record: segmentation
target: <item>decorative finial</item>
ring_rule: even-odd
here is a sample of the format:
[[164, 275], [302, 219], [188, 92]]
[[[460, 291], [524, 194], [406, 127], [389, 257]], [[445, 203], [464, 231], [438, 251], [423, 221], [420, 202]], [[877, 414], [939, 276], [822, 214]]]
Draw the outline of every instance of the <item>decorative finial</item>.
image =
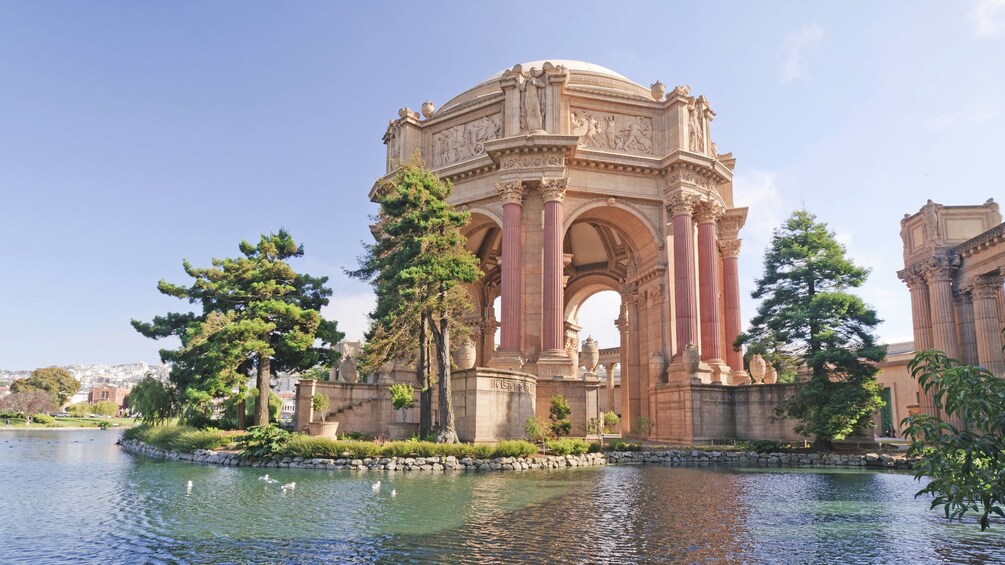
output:
[[666, 87], [661, 81], [657, 81], [651, 85], [651, 95], [655, 101], [661, 101], [664, 97], [666, 93]]
[[432, 101], [427, 99], [422, 105], [421, 108], [422, 115], [427, 119], [433, 115], [435, 111], [435, 107]]

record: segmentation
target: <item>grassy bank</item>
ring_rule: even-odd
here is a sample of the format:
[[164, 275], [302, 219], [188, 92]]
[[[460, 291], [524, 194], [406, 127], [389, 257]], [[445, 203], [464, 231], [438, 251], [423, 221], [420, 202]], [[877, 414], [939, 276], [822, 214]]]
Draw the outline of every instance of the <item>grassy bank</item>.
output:
[[[135, 425], [135, 420], [131, 418], [83, 418], [68, 417], [64, 418], [55, 418], [53, 422], [44, 424], [33, 422], [26, 427], [24, 418], [10, 418], [9, 429], [21, 428], [26, 429], [55, 428], [100, 428], [103, 422], [107, 422], [110, 426], [123, 428], [127, 427], [131, 427]], [[0, 419], [0, 426], [6, 425], [7, 418]]]

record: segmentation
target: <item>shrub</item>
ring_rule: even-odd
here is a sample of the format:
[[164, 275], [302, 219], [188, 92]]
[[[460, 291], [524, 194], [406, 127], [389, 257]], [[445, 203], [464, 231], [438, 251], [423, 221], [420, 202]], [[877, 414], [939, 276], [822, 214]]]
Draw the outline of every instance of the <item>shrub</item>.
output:
[[614, 426], [620, 423], [620, 418], [617, 414], [612, 411], [610, 411], [603, 414], [603, 422], [605, 433], [610, 433]]
[[588, 448], [588, 453], [598, 453], [603, 451], [603, 445], [599, 442], [590, 442]]
[[282, 448], [282, 455], [291, 457], [320, 458], [340, 458], [345, 450], [342, 442], [322, 437], [315, 437], [302, 434], [293, 434], [287, 442]]
[[90, 404], [86, 402], [81, 402], [69, 406], [65, 409], [71, 416], [80, 418], [85, 417], [89, 414], [92, 413]]
[[531, 416], [526, 420], [525, 427], [525, 432], [531, 441], [542, 444], [548, 435], [548, 425], [535, 417]]
[[562, 395], [556, 395], [551, 398], [551, 404], [549, 412], [549, 418], [551, 422], [551, 431], [557, 438], [569, 434], [571, 430], [571, 422], [569, 419], [571, 412], [568, 402]]
[[239, 436], [237, 442], [243, 454], [252, 457], [271, 457], [280, 453], [291, 438], [292, 433], [275, 426], [253, 426], [248, 429], [248, 433]]
[[40, 414], [36, 414], [32, 416], [32, 421], [38, 424], [51, 424], [55, 422], [55, 418], [46, 414]]
[[587, 423], [585, 431], [587, 435], [600, 435], [603, 431], [603, 426], [601, 418], [590, 418]]
[[123, 435], [123, 439], [130, 440], [135, 439], [162, 449], [188, 453], [200, 449], [214, 449], [228, 444], [228, 439], [217, 430], [199, 430], [185, 426], [154, 426], [142, 425], [126, 430]]
[[642, 447], [640, 443], [625, 442], [623, 439], [614, 439], [609, 442], [608, 449], [611, 451], [641, 451]]
[[536, 445], [523, 440], [504, 440], [497, 444], [493, 453], [493, 457], [518, 457], [516, 458], [528, 457], [538, 452]]
[[315, 412], [319, 412], [321, 421], [324, 422], [330, 407], [330, 400], [327, 395], [321, 394], [314, 394], [312, 397], [312, 406]]
[[767, 453], [778, 452], [783, 449], [783, 445], [779, 442], [767, 440], [753, 440], [746, 443], [746, 448], [752, 451], [760, 453]]
[[99, 422], [98, 426], [101, 430], [105, 430], [110, 429], [113, 425], [109, 422], [104, 420]]
[[414, 394], [414, 389], [412, 385], [401, 383], [390, 384], [389, 390], [391, 397], [393, 407], [397, 410], [411, 408], [415, 405]]
[[107, 400], [103, 400], [98, 402], [97, 402], [90, 405], [90, 412], [100, 416], [115, 416], [119, 410], [119, 406], [114, 402]]
[[584, 440], [580, 439], [573, 439], [566, 438], [548, 441], [547, 446], [550, 451], [557, 455], [570, 455], [568, 454], [579, 455], [584, 454], [588, 452], [590, 444]]

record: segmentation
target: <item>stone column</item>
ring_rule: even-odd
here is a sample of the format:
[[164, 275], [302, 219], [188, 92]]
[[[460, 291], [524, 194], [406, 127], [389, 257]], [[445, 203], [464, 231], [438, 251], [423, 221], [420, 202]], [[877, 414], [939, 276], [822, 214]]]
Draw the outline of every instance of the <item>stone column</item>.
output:
[[722, 257], [724, 292], [725, 340], [724, 346], [727, 363], [733, 371], [743, 371], [743, 355], [741, 351], [735, 351], [733, 345], [742, 330], [738, 268], [738, 257], [741, 246], [741, 240], [737, 239], [719, 241], [720, 252]]
[[668, 206], [671, 217], [672, 231], [674, 239], [673, 248], [674, 282], [674, 302], [676, 313], [676, 332], [675, 355], [681, 355], [688, 344], [698, 344], [698, 316], [696, 291], [695, 254], [693, 234], [694, 224], [692, 216], [696, 200], [691, 194], [677, 193], [670, 197]]
[[[628, 305], [625, 297], [622, 293], [622, 301], [619, 316], [614, 322], [619, 331], [620, 339], [620, 357], [619, 361], [621, 370], [620, 378], [621, 392], [621, 418], [624, 423], [626, 420], [625, 416], [629, 402], [628, 391], [628, 369], [629, 365], [628, 356], [628, 349], [630, 344], [629, 333]], [[627, 430], [627, 424], [623, 423], [622, 430]]]
[[702, 345], [701, 358], [712, 363], [723, 364], [725, 357], [723, 342], [723, 328], [719, 264], [717, 223], [722, 214], [720, 207], [711, 202], [701, 203], [697, 210], [699, 285], [701, 340]]
[[976, 334], [978, 364], [997, 376], [1001, 377], [1005, 376], [1005, 359], [1003, 361], [1001, 331], [999, 324], [997, 300], [1002, 290], [1002, 275], [976, 277], [971, 284], [971, 293], [973, 298], [974, 316], [974, 323]]
[[566, 178], [543, 179], [541, 189], [544, 202], [543, 297], [543, 328], [542, 345], [544, 354], [564, 356], [563, 291], [563, 203], [568, 182]]
[[506, 183], [500, 183], [496, 186], [503, 203], [503, 215], [501, 293], [501, 319], [502, 333], [500, 337], [500, 352], [504, 351], [519, 354], [522, 346], [520, 342], [522, 320], [521, 315], [522, 274], [521, 269], [521, 217], [522, 201], [525, 191], [521, 181]]
[[614, 376], [613, 374], [616, 363], [608, 363], [604, 365], [605, 370], [607, 390], [608, 406], [605, 411], [609, 411], [613, 412], [615, 410], [614, 381]]
[[978, 365], [977, 344], [974, 321], [974, 305], [971, 296], [966, 292], [957, 292], [954, 296], [957, 317], [959, 324], [959, 330], [960, 360], [964, 363], [970, 365]]
[[928, 284], [921, 272], [917, 269], [907, 269], [898, 272], [898, 276], [906, 283], [910, 291], [912, 313], [914, 345], [915, 351], [921, 351], [932, 348], [933, 344], [932, 336], [931, 309]]
[[928, 284], [931, 312], [933, 347], [944, 352], [951, 358], [959, 359], [959, 350], [956, 330], [957, 330], [954, 312], [952, 282], [955, 269], [945, 264], [936, 264], [928, 269], [924, 274]]

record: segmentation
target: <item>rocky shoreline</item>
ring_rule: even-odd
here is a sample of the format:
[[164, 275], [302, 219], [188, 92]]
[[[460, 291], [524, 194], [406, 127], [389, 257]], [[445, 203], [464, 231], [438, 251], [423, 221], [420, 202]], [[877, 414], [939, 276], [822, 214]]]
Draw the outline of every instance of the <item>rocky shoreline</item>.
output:
[[385, 457], [360, 459], [344, 458], [317, 458], [285, 457], [268, 459], [250, 458], [233, 452], [202, 450], [186, 453], [166, 451], [138, 440], [119, 440], [118, 444], [127, 452], [165, 459], [217, 465], [247, 467], [372, 471], [508, 471], [633, 464], [657, 464], [687, 466], [698, 465], [729, 465], [751, 467], [825, 468], [832, 467], [877, 468], [911, 470], [914, 460], [899, 455], [869, 453], [855, 455], [768, 453], [685, 450], [591, 453], [580, 455], [542, 455], [526, 458], [505, 457], [492, 459], [458, 458], [453, 456], [435, 457]]

